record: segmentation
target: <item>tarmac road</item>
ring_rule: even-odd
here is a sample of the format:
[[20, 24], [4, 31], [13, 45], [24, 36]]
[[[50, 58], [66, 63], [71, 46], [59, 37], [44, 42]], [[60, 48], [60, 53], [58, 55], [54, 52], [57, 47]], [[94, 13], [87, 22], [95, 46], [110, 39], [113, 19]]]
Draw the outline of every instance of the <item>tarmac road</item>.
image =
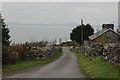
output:
[[63, 55], [58, 59], [54, 61], [44, 65], [41, 65], [33, 67], [23, 70], [18, 71], [8, 74], [4, 75], [4, 78], [85, 78], [85, 76], [80, 72], [77, 62], [77, 58], [74, 53], [70, 53], [70, 48], [68, 47], [63, 47]]

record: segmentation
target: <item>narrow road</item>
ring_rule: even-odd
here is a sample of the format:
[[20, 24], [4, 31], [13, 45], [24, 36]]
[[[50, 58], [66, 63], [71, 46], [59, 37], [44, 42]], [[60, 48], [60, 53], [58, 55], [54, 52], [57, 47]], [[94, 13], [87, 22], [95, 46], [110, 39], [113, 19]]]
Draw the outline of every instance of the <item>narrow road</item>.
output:
[[76, 54], [70, 53], [70, 51], [68, 47], [63, 47], [63, 55], [58, 59], [48, 64], [36, 66], [37, 67], [32, 67], [28, 69], [18, 71], [14, 73], [12, 73], [6, 76], [5, 78], [85, 78], [85, 76], [80, 72], [77, 62], [77, 57], [74, 55]]

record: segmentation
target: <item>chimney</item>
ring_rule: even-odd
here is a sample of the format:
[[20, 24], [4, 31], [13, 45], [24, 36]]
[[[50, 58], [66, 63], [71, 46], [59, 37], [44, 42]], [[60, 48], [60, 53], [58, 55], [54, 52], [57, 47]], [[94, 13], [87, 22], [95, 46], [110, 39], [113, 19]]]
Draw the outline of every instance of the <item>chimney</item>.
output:
[[118, 34], [119, 33], [119, 29], [117, 29]]
[[114, 30], [114, 24], [103, 24], [102, 27], [102, 29], [106, 29], [104, 28], [109, 29], [110, 28]]

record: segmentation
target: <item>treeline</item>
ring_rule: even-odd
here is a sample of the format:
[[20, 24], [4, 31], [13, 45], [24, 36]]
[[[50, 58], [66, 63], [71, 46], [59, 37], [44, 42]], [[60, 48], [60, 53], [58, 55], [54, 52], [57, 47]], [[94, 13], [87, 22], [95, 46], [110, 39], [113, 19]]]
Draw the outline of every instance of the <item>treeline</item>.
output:
[[63, 42], [59, 45], [64, 46], [73, 46], [73, 42], [71, 41], [66, 41], [68, 42]]

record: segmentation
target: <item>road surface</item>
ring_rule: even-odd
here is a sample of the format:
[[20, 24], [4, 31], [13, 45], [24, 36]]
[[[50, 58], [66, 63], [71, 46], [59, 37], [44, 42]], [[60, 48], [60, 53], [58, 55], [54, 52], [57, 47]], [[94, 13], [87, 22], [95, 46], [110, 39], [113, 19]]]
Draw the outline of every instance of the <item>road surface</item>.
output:
[[74, 53], [70, 53], [69, 47], [63, 47], [63, 55], [61, 57], [54, 61], [44, 65], [41, 65], [29, 68], [29, 69], [22, 70], [15, 72], [5, 75], [5, 78], [85, 78], [85, 76], [80, 72], [77, 62], [77, 58]]

